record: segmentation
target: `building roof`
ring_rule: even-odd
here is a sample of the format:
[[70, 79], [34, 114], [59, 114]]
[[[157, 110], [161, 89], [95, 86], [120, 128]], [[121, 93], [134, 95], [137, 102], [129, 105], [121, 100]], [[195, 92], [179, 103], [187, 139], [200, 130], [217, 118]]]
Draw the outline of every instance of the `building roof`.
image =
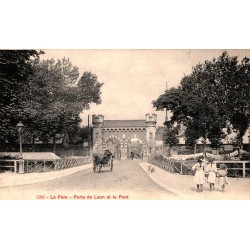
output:
[[106, 128], [123, 127], [145, 127], [146, 125], [146, 124], [145, 120], [104, 120], [103, 127]]

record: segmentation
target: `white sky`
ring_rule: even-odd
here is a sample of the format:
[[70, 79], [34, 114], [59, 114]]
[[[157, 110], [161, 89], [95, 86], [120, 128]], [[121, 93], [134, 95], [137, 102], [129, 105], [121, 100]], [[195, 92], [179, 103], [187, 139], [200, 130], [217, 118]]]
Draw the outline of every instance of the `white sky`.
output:
[[[163, 93], [166, 87], [166, 82], [168, 82], [168, 88], [177, 86], [182, 78], [186, 74], [190, 74], [193, 66], [200, 62], [204, 62], [206, 60], [210, 60], [214, 57], [218, 57], [225, 50], [159, 50], [155, 49], [153, 50], [45, 50], [45, 55], [41, 58], [51, 58], [60, 59], [64, 57], [69, 58], [73, 65], [77, 66], [80, 71], [80, 75], [85, 71], [90, 71], [98, 76], [98, 80], [104, 83], [101, 92], [102, 104], [98, 105], [92, 104], [90, 110], [84, 111], [82, 117], [84, 125], [87, 125], [87, 115], [98, 114], [104, 115], [105, 119], [144, 119], [146, 113], [156, 113], [158, 120], [157, 125], [159, 126], [163, 124], [165, 117], [165, 112], [161, 111], [156, 112], [152, 105], [152, 101], [157, 99], [159, 95]], [[227, 50], [230, 56], [239, 56], [240, 59], [245, 56], [250, 57], [250, 50]]]

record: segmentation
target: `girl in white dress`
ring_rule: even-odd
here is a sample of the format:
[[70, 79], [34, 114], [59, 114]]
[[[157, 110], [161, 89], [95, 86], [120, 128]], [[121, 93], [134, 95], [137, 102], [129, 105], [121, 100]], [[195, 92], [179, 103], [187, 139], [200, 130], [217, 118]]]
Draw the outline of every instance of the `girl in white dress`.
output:
[[208, 182], [210, 187], [210, 191], [215, 190], [215, 186], [214, 185], [216, 181], [216, 177], [217, 169], [216, 164], [214, 164], [213, 159], [210, 159], [209, 162], [206, 167], [206, 172], [208, 175], [207, 182]]
[[204, 167], [203, 166], [201, 158], [200, 160], [199, 158], [198, 163], [196, 163], [192, 168], [192, 170], [195, 171], [194, 182], [197, 186], [197, 192], [202, 192], [203, 190], [203, 185], [205, 181]]
[[221, 186], [223, 192], [225, 188], [225, 184], [228, 184], [227, 179], [227, 168], [225, 164], [223, 163], [224, 164], [220, 164], [220, 170], [218, 170], [218, 174], [219, 180], [218, 184]]

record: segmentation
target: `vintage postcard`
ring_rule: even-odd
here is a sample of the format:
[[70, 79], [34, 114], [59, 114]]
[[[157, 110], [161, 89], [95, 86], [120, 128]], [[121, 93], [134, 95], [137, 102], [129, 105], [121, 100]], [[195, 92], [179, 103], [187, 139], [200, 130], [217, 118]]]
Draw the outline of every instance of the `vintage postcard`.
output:
[[110, 50], [83, 50], [69, 49], [61, 50], [0, 50], [0, 109], [1, 113], [0, 130], [0, 200], [250, 200], [250, 143], [249, 139], [250, 127], [249, 101], [250, 97], [250, 50], [190, 50], [186, 49]]

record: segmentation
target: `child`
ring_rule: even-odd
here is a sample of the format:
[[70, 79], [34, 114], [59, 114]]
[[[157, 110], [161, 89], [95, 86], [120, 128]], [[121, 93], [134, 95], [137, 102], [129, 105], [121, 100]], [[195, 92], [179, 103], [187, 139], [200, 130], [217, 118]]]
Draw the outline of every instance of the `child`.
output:
[[204, 171], [205, 177], [205, 182], [209, 183], [208, 182], [208, 174], [209, 176], [208, 169], [208, 163], [210, 162], [205, 159], [202, 159], [202, 163]]
[[208, 176], [207, 178], [207, 182], [208, 182], [210, 187], [210, 191], [215, 190], [215, 186], [214, 185], [216, 180], [216, 176], [217, 170], [216, 164], [213, 163], [213, 159], [211, 159], [209, 160], [209, 164], [207, 164], [206, 168], [206, 172]]
[[198, 163], [196, 163], [192, 168], [192, 170], [196, 171], [195, 173], [194, 182], [197, 186], [197, 192], [202, 192], [203, 190], [203, 185], [205, 181], [205, 179], [204, 168], [202, 164], [202, 160], [200, 159], [199, 158]]
[[227, 168], [225, 164], [223, 163], [224, 164], [220, 164], [220, 170], [218, 170], [218, 174], [219, 180], [218, 184], [221, 186], [222, 190], [222, 192], [224, 192], [225, 186], [225, 184], [228, 184], [227, 179]]

